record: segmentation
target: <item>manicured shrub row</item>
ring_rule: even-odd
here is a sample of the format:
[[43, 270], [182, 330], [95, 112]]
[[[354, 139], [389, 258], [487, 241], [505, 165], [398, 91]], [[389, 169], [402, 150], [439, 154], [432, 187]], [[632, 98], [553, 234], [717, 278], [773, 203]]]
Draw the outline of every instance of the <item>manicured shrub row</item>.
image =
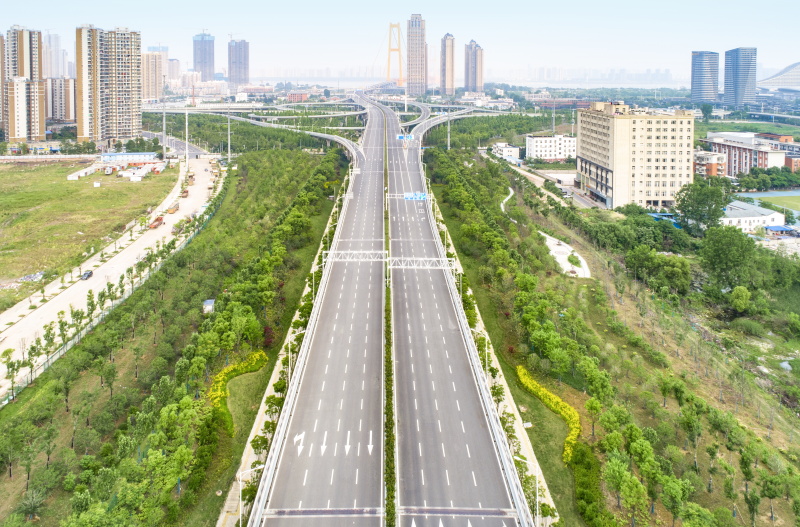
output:
[[207, 394], [210, 405], [231, 437], [234, 435], [234, 429], [232, 417], [226, 403], [229, 393], [227, 385], [230, 380], [240, 375], [257, 371], [263, 367], [268, 361], [267, 355], [263, 351], [259, 350], [250, 354], [241, 362], [228, 365], [215, 375]]
[[565, 440], [563, 455], [562, 457], [565, 463], [569, 463], [572, 458], [574, 449], [580, 435], [581, 428], [579, 415], [575, 409], [559, 397], [548, 390], [536, 381], [525, 368], [521, 365], [517, 367], [517, 373], [521, 383], [527, 390], [543, 402], [548, 408], [562, 417], [569, 427], [569, 432]]
[[385, 318], [385, 358], [384, 363], [385, 373], [384, 377], [385, 385], [385, 406], [384, 415], [385, 453], [384, 457], [385, 463], [384, 475], [386, 492], [385, 508], [386, 512], [385, 523], [386, 527], [394, 527], [396, 523], [396, 475], [395, 452], [394, 414], [393, 397], [393, 369], [392, 346], [391, 300], [390, 288], [386, 287]]

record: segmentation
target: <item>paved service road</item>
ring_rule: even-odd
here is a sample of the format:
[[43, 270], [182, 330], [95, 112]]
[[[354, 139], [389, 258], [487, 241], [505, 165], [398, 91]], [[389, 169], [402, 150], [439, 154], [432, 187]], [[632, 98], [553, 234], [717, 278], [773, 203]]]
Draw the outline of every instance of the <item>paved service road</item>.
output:
[[[208, 160], [198, 159], [190, 159], [190, 167], [196, 174], [196, 184], [189, 187], [189, 198], [178, 199], [177, 194], [179, 187], [173, 190], [156, 211], [163, 211], [172, 201], [179, 201], [180, 210], [174, 214], [163, 213], [164, 224], [155, 229], [148, 229], [120, 252], [103, 263], [99, 261], [99, 253], [82, 265], [82, 270], [93, 269], [94, 275], [87, 280], [77, 280], [66, 289], [60, 292], [57, 281], [49, 285], [47, 293], [48, 301], [35, 310], [27, 310], [28, 301], [23, 301], [0, 315], [0, 340], [2, 348], [15, 348], [14, 359], [20, 359], [23, 355], [21, 350], [23, 341], [28, 347], [37, 336], [41, 336], [45, 325], [52, 321], [58, 321], [58, 312], [65, 311], [68, 315], [71, 305], [76, 309], [86, 309], [87, 294], [90, 289], [96, 294], [109, 282], [116, 285], [120, 277], [129, 267], [133, 267], [139, 259], [145, 256], [148, 249], [155, 248], [157, 243], [168, 242], [176, 236], [171, 234], [171, 228], [178, 221], [191, 213], [200, 211], [201, 205], [208, 200], [210, 192], [207, 188], [212, 178], [211, 168]], [[6, 378], [6, 366], [0, 363], [0, 395], [10, 389], [11, 384]], [[19, 379], [27, 378], [27, 368], [19, 374]], [[128, 243], [127, 235], [120, 239], [120, 244]], [[44, 363], [46, 358], [41, 356], [36, 364]], [[15, 322], [7, 327], [6, 322]], [[126, 288], [130, 287], [126, 280]], [[55, 296], [50, 296], [59, 290]]]
[[[275, 477], [266, 506], [265, 519], [268, 526], [342, 525], [382, 526], [383, 504], [383, 361], [384, 262], [363, 262], [333, 262], [320, 306], [319, 317], [311, 342], [301, 382]], [[362, 146], [366, 156], [351, 186], [352, 195], [345, 216], [340, 220], [338, 242], [333, 251], [379, 251], [384, 249], [383, 196], [383, 160], [384, 126], [381, 110], [369, 105], [369, 119]]]
[[[504, 477], [475, 383], [484, 382], [482, 377], [476, 380], [468, 360], [466, 347], [446, 281], [445, 270], [394, 269], [392, 273], [392, 304], [396, 370], [396, 395], [398, 441], [399, 505], [402, 525], [468, 525], [516, 525], [516, 520]], [[391, 257], [434, 258], [439, 256], [429, 215], [429, 203], [396, 197], [389, 201]], [[388, 112], [389, 194], [396, 196], [411, 192], [426, 192], [420, 170], [418, 143], [413, 141], [406, 145], [396, 139], [401, 132], [396, 116]]]

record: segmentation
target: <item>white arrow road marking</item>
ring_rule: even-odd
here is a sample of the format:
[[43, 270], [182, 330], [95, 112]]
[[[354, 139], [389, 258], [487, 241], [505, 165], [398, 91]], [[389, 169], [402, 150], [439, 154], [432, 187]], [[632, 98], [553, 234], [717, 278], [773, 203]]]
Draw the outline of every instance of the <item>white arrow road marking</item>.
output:
[[369, 455], [371, 455], [373, 447], [372, 434], [372, 430], [370, 430], [370, 432], [368, 448]]
[[324, 455], [325, 451], [327, 447], [326, 443], [327, 437], [327, 430], [324, 434], [323, 442], [320, 448], [321, 448], [321, 455]]
[[350, 443], [350, 431], [348, 431], [347, 434], [347, 440], [345, 446], [345, 454], [347, 455], [351, 446]]
[[305, 432], [302, 432], [302, 433], [295, 435], [293, 442], [296, 445], [299, 440], [300, 444], [298, 447], [298, 456], [300, 455], [304, 447], [303, 443], [304, 439]]

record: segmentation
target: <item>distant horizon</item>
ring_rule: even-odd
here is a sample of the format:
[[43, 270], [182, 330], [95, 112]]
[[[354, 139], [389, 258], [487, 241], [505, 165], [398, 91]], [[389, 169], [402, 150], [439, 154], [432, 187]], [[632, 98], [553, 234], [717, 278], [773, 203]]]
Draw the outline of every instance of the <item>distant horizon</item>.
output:
[[[424, 5], [378, 5], [356, 0], [343, 7], [311, 2], [300, 16], [292, 5], [276, 4], [267, 11], [255, 2], [244, 0], [238, 3], [235, 10], [210, 12], [192, 7], [186, 2], [163, 3], [152, 0], [140, 0], [137, 9], [123, 16], [110, 12], [98, 0], [74, 0], [68, 9], [31, 9], [16, 2], [4, 7], [2, 32], [15, 25], [58, 35], [73, 61], [75, 28], [87, 23], [108, 30], [123, 25], [142, 34], [142, 51], [151, 46], [168, 46], [170, 58], [180, 59], [182, 71], [192, 68], [192, 37], [204, 31], [215, 37], [215, 72], [227, 70], [227, 39], [250, 41], [251, 73], [253, 77], [385, 77], [389, 22], [399, 22], [405, 39], [406, 22], [412, 13], [421, 13], [427, 25], [429, 86], [438, 85], [440, 38], [448, 32], [456, 38], [456, 85], [463, 85], [463, 45], [473, 39], [485, 50], [485, 81], [553, 83], [562, 82], [572, 86], [569, 71], [644, 73], [669, 70], [670, 82], [640, 83], [644, 86], [689, 86], [692, 50], [707, 50], [721, 53], [720, 67], [724, 71], [724, 52], [729, 49], [752, 46], [758, 48], [759, 80], [799, 60], [800, 53], [774, 37], [768, 17], [743, 18], [737, 13], [751, 4], [738, 0], [727, 2], [708, 0], [720, 8], [714, 10], [714, 23], [697, 30], [691, 16], [700, 12], [690, 0], [677, 0], [667, 9], [643, 5], [632, 11], [628, 2], [613, 1], [602, 4], [579, 0], [569, 7], [574, 16], [564, 16], [560, 6], [551, 4], [515, 6], [512, 18], [506, 12], [487, 10], [483, 4], [466, 1], [455, 14], [445, 2], [429, 2]], [[608, 87], [623, 87], [639, 82], [607, 80]], [[704, 4], [702, 11], [715, 7]]]

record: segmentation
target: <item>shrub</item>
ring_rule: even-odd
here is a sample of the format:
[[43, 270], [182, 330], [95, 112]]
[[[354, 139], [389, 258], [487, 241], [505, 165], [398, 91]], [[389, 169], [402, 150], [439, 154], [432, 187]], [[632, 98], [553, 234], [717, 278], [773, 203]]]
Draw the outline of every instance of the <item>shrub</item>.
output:
[[730, 328], [745, 334], [757, 337], [763, 337], [766, 333], [765, 328], [758, 322], [754, 320], [745, 318], [739, 318], [730, 323]]
[[580, 435], [581, 428], [579, 415], [575, 409], [559, 397], [548, 390], [536, 381], [522, 365], [517, 367], [517, 374], [523, 386], [531, 393], [543, 402], [548, 408], [562, 417], [569, 427], [569, 432], [565, 440], [563, 453], [562, 457], [565, 463], [569, 463], [572, 458], [574, 447]]

